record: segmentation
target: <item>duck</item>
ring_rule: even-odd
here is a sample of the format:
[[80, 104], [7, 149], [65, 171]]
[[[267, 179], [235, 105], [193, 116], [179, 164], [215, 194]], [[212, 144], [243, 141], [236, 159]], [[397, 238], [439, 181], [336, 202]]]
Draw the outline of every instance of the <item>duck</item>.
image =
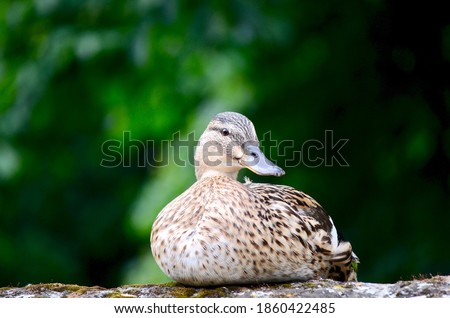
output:
[[201, 136], [195, 149], [195, 170], [196, 182], [162, 209], [153, 223], [150, 237], [151, 249], [155, 261], [166, 275], [175, 281], [188, 286], [206, 286], [293, 282], [317, 279], [330, 279], [340, 281], [356, 281], [358, 258], [352, 249], [352, 245], [339, 234], [331, 218], [317, 201], [310, 196], [290, 186], [264, 183], [254, 183], [246, 178], [243, 183], [237, 180], [240, 169], [248, 169], [261, 176], [281, 176], [285, 174], [284, 170], [268, 159], [261, 150], [253, 123], [244, 115], [234, 112], [223, 112], [214, 116]]

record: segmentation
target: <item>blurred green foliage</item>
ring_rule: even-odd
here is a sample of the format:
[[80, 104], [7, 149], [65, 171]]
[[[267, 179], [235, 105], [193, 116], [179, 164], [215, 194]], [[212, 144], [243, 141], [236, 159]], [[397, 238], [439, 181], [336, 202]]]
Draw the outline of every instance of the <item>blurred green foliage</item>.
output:
[[[260, 137], [269, 130], [276, 140], [296, 140], [296, 146], [309, 139], [324, 140], [324, 130], [333, 130], [335, 139], [350, 139], [342, 152], [350, 167], [288, 167], [283, 178], [261, 178], [246, 172], [255, 181], [289, 184], [312, 195], [326, 208], [345, 237], [351, 241], [361, 261], [359, 279], [367, 281], [393, 281], [419, 274], [449, 274], [448, 232], [450, 228], [450, 87], [449, 83], [450, 43], [450, 22], [439, 4], [413, 4], [402, 0], [390, 3], [379, 0], [328, 2], [308, 0], [253, 1], [95, 0], [11, 0], [0, 3], [0, 285], [23, 285], [28, 283], [55, 282], [110, 286], [128, 283], [154, 283], [167, 281], [152, 259], [149, 244], [151, 224], [161, 208], [195, 181], [193, 166], [138, 167], [137, 161], [145, 159], [146, 153], [122, 144], [123, 157], [130, 165], [107, 168], [101, 166], [103, 143], [108, 140], [121, 140], [127, 130], [133, 140], [154, 141], [156, 145], [147, 154], [159, 160], [165, 155], [161, 140], [170, 140], [178, 130], [185, 139], [192, 130], [198, 137], [214, 114], [227, 109], [242, 112], [254, 122]], [[170, 147], [170, 156], [189, 157], [186, 149], [176, 154]]]

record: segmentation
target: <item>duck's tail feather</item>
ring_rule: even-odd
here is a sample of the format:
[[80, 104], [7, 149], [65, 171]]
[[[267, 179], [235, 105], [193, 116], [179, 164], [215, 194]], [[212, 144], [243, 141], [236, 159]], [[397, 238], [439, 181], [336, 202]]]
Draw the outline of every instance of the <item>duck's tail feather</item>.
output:
[[328, 278], [340, 281], [357, 281], [357, 272], [359, 261], [359, 259], [353, 251], [350, 243], [345, 241], [340, 241], [337, 248], [334, 252], [334, 254], [330, 260], [330, 267], [328, 273]]

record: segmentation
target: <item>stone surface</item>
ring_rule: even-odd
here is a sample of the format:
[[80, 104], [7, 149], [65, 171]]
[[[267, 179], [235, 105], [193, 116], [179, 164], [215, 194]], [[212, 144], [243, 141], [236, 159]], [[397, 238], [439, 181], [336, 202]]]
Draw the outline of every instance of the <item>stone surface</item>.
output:
[[24, 287], [6, 287], [0, 288], [0, 297], [34, 298], [38, 297], [51, 298], [78, 298], [83, 297], [98, 298], [117, 297], [121, 298], [150, 297], [173, 297], [177, 298], [184, 297], [257, 297], [263, 298], [282, 297], [316, 297], [320, 298], [337, 297], [445, 297], [450, 298], [450, 276], [436, 276], [432, 278], [408, 281], [400, 281], [394, 284], [386, 284], [355, 282], [344, 283], [328, 280], [317, 280], [299, 283], [277, 284], [266, 284], [247, 286], [227, 286], [211, 288], [193, 288], [174, 283], [159, 285], [129, 285], [108, 289], [96, 286], [90, 287], [54, 283], [29, 285]]

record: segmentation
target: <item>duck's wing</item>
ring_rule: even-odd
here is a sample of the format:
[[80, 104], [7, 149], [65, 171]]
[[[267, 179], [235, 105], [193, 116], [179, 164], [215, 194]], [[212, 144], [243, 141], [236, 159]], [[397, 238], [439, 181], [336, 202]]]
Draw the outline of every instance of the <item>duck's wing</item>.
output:
[[359, 260], [357, 256], [353, 253], [351, 244], [342, 237], [338, 232], [331, 218], [326, 212], [320, 204], [308, 195], [289, 186], [258, 183], [253, 183], [246, 179], [245, 185], [260, 198], [264, 201], [263, 204], [273, 213], [282, 211], [298, 217], [299, 222], [303, 222], [307, 225], [301, 228], [319, 233], [321, 245], [315, 248], [328, 257], [331, 265], [329, 269], [328, 277], [334, 279], [343, 281], [348, 280], [356, 280], [356, 271]]
[[288, 186], [259, 183], [253, 183], [246, 179], [245, 185], [260, 198], [262, 199], [264, 206], [273, 211], [283, 211], [294, 214], [298, 216], [302, 216], [310, 218], [315, 221], [313, 230], [324, 230], [330, 238], [330, 244], [337, 243], [340, 237], [337, 232], [332, 220], [320, 204], [307, 194]]

